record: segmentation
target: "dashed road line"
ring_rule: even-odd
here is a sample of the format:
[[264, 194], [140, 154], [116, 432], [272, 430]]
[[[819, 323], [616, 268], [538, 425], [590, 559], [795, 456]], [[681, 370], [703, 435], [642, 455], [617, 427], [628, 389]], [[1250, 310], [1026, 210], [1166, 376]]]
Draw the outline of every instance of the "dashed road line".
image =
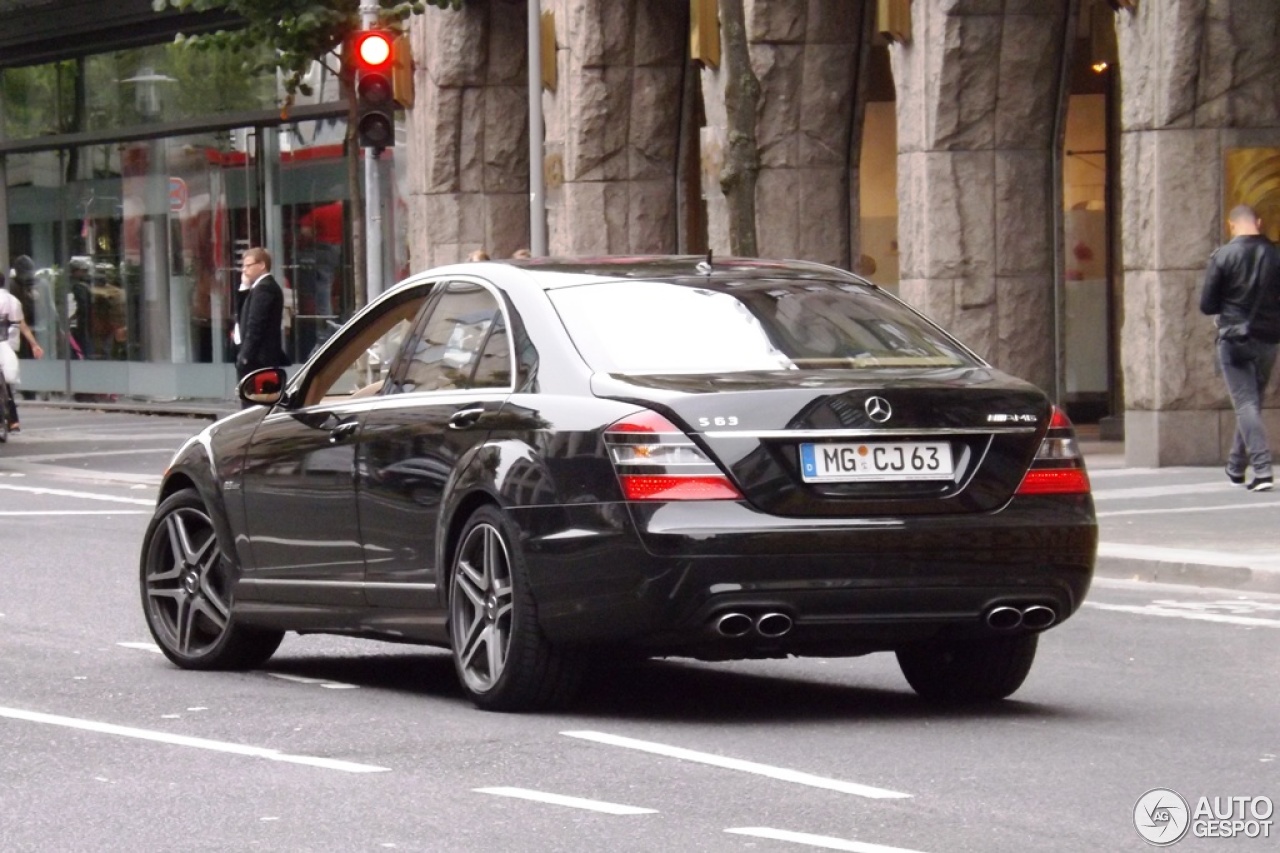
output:
[[1107, 604], [1085, 601], [1083, 606], [1106, 611], [1120, 612], [1141, 615], [1187, 619], [1195, 621], [1202, 621], [1251, 627], [1261, 627], [1280, 628], [1280, 619], [1269, 619], [1177, 609], [1158, 605], [1125, 605]]
[[275, 761], [354, 773], [388, 772], [390, 768], [326, 758], [283, 753], [273, 749], [243, 745], [69, 717], [4, 707], [0, 707], [0, 717], [112, 735]]
[[20, 486], [5, 484], [0, 484], [0, 491], [14, 491], [37, 495], [66, 497], [122, 503], [151, 507], [155, 507], [155, 500], [105, 495], [97, 493], [40, 487]]
[[162, 654], [161, 649], [153, 643], [137, 642], [117, 642], [118, 646], [126, 648], [146, 651], [155, 653]]
[[616, 815], [655, 814], [657, 810], [607, 802], [512, 787], [491, 787], [472, 789], [476, 792], [528, 800]]
[[910, 794], [810, 774], [793, 770], [651, 742], [591, 731], [564, 731], [562, 735], [608, 745], [622, 747], [692, 762], [755, 774], [783, 781], [875, 799], [889, 799], [910, 798]]
[[41, 517], [64, 516], [108, 516], [131, 515], [150, 515], [149, 511], [143, 510], [122, 510], [74, 511], [68, 510], [32, 511], [0, 511], [0, 517]]
[[331, 689], [358, 689], [358, 685], [317, 678], [306, 677], [274, 672], [266, 672], [265, 674], [271, 677], [300, 684], [317, 685]]
[[921, 853], [917, 851], [870, 843], [764, 827], [740, 827], [725, 829], [726, 833], [797, 843], [820, 848], [858, 853]]

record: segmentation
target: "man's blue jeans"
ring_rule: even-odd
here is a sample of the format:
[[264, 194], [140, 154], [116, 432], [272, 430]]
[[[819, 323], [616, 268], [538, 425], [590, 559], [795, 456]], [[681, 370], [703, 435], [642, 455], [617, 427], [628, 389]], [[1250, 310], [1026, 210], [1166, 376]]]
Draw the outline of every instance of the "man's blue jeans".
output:
[[1228, 460], [1227, 469], [1230, 474], [1243, 475], [1247, 466], [1252, 466], [1255, 477], [1272, 477], [1272, 457], [1261, 415], [1263, 396], [1276, 360], [1278, 346], [1253, 340], [1252, 346], [1256, 356], [1254, 360], [1238, 365], [1230, 363], [1223, 343], [1218, 343], [1219, 361], [1237, 419], [1237, 426]]

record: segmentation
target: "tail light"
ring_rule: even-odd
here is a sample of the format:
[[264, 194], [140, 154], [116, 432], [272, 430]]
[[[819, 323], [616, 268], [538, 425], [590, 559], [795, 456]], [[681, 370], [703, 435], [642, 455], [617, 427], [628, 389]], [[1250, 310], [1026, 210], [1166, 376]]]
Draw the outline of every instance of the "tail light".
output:
[[730, 480], [684, 432], [660, 414], [646, 410], [620, 420], [605, 430], [604, 440], [626, 499], [631, 501], [738, 500], [743, 496]]
[[1075, 440], [1073, 427], [1068, 417], [1055, 406], [1053, 410], [1050, 426], [1031, 465], [1017, 491], [1019, 495], [1071, 494], [1089, 494], [1090, 484], [1082, 455]]

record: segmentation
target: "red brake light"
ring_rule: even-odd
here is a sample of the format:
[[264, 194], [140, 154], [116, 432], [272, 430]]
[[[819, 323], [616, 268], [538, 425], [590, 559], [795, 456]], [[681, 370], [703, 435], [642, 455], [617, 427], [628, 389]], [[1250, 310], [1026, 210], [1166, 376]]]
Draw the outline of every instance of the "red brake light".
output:
[[1037, 495], [1088, 494], [1091, 488], [1082, 455], [1077, 446], [1071, 421], [1056, 405], [1053, 410], [1049, 429], [1041, 443], [1035, 458], [1017, 490], [1017, 495]]
[[604, 432], [604, 439], [625, 499], [629, 501], [724, 500], [740, 500], [742, 496], [738, 489], [710, 458], [678, 427], [659, 413], [644, 409], [613, 424]]

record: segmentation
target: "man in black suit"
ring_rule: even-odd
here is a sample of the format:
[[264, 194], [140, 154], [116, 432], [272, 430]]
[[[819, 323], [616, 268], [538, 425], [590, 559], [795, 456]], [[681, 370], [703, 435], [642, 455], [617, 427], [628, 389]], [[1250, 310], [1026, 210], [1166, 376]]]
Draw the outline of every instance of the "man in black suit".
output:
[[282, 346], [282, 327], [284, 303], [283, 290], [271, 275], [272, 257], [263, 247], [253, 247], [244, 252], [242, 264], [242, 282], [248, 286], [247, 294], [241, 306], [233, 336], [238, 346], [236, 361], [237, 377], [242, 378], [250, 372], [265, 367], [287, 366], [290, 361]]

